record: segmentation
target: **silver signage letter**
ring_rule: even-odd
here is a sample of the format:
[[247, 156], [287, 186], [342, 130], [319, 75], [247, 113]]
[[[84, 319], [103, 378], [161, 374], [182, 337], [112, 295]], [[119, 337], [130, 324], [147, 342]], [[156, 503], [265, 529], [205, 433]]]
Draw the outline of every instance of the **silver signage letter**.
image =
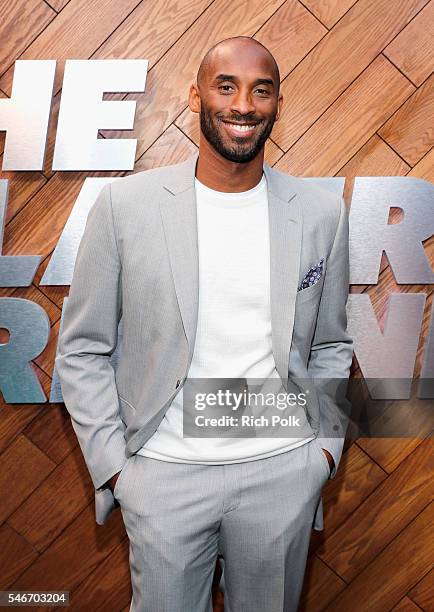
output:
[[[389, 298], [387, 318], [383, 334], [379, 328], [369, 295], [363, 294], [350, 294], [348, 298], [347, 310], [348, 314], [348, 332], [354, 341], [354, 350], [361, 370], [373, 399], [406, 399], [410, 398], [411, 386], [426, 297], [424, 293], [416, 294], [391, 294]], [[375, 388], [371, 388], [369, 379], [377, 379], [378, 384]]]
[[31, 366], [30, 361], [38, 356], [46, 347], [50, 332], [50, 321], [44, 309], [36, 303], [22, 298], [0, 298], [0, 327], [8, 329], [10, 333], [9, 343], [0, 343], [0, 388], [6, 403], [46, 403], [46, 397], [36, 374]]
[[[431, 237], [434, 232], [434, 185], [422, 179], [410, 177], [355, 177], [354, 187], [349, 218], [350, 234], [350, 257], [351, 261], [350, 284], [376, 284], [378, 280], [382, 251], [386, 252], [397, 284], [434, 284], [434, 274], [424, 250], [422, 242]], [[388, 224], [390, 206], [403, 209], [404, 217], [400, 223]]]
[[58, 242], [49, 263], [39, 284], [42, 285], [70, 285], [71, 283], [78, 248], [84, 231], [87, 218], [89, 211], [95, 202], [102, 188], [106, 183], [115, 181], [120, 177], [88, 177], [85, 180]]
[[45, 154], [48, 124], [50, 113], [56, 63], [56, 60], [17, 60], [15, 64], [13, 84], [11, 98], [0, 99], [0, 130], [6, 130], [6, 135], [2, 168], [3, 171], [42, 170]]
[[29, 255], [5, 256], [1, 255], [3, 242], [4, 229], [8, 197], [8, 185], [9, 181], [1, 178], [0, 183], [0, 287], [19, 287], [30, 286], [40, 262], [42, 256], [36, 255]]
[[133, 128], [136, 102], [132, 100], [127, 101], [103, 100], [103, 93], [108, 92], [144, 92], [145, 86], [148, 60], [70, 60], [66, 60], [53, 163], [53, 170], [101, 170], [132, 170], [134, 167], [137, 139], [119, 139], [97, 138], [98, 129], [107, 129], [128, 130]]
[[421, 370], [419, 387], [418, 392], [418, 397], [423, 398], [434, 398], [434, 303], [432, 306], [429, 332], [425, 341], [425, 348], [422, 366]]

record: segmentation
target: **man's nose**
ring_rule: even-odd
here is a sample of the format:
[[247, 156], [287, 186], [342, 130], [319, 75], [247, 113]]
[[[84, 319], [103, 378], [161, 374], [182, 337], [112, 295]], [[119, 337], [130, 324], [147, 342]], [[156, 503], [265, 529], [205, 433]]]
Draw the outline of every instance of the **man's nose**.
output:
[[256, 109], [252, 99], [251, 95], [241, 91], [233, 97], [231, 106], [231, 110], [241, 115], [246, 115], [250, 113], [254, 113]]

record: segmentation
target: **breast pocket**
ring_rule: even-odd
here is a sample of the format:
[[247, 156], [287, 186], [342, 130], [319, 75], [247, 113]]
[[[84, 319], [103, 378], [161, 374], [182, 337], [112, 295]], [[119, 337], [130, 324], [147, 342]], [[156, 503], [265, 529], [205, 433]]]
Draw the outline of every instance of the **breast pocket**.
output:
[[314, 284], [304, 289], [297, 291], [296, 300], [296, 306], [302, 303], [304, 303], [310, 300], [314, 300], [319, 297], [321, 293], [324, 280], [324, 272], [320, 279]]
[[320, 279], [314, 284], [304, 289], [297, 291], [296, 298], [293, 337], [294, 341], [299, 348], [303, 356], [307, 357], [309, 353], [312, 340], [316, 324], [319, 307], [324, 280], [324, 272]]

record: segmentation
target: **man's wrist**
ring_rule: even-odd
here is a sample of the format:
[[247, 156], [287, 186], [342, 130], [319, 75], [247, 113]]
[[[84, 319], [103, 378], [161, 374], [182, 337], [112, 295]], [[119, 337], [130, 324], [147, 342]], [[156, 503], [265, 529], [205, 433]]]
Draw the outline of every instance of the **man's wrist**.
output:
[[120, 473], [120, 471], [115, 474], [108, 480], [106, 484], [111, 491], [113, 493], [116, 483]]
[[335, 466], [335, 463], [333, 457], [330, 452], [326, 449], [322, 448], [323, 453], [324, 452], [328, 462], [329, 463], [330, 473], [331, 474]]

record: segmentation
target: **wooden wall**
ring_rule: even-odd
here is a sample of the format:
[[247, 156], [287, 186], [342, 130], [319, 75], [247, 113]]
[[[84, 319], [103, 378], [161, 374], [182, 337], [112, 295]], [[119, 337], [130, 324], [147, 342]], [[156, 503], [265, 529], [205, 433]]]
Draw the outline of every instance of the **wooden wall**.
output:
[[[268, 164], [297, 176], [346, 176], [345, 196], [349, 206], [354, 176], [414, 176], [434, 182], [434, 0], [219, 0], [23, 0], [15, 2], [1, 2], [0, 41], [0, 96], [10, 96], [15, 59], [54, 59], [58, 61], [45, 167], [42, 172], [2, 172], [0, 177], [11, 180], [3, 248], [3, 255], [42, 254], [42, 262], [30, 288], [0, 289], [0, 297], [11, 296], [34, 300], [46, 310], [51, 324], [50, 342], [32, 365], [48, 398], [63, 300], [69, 288], [38, 285], [86, 176], [117, 176], [128, 173], [52, 172], [51, 165], [65, 58], [148, 58], [149, 68], [145, 94], [110, 94], [111, 99], [137, 99], [134, 137], [138, 139], [136, 171], [183, 161], [198, 145], [197, 115], [190, 113], [185, 99], [201, 58], [211, 45], [228, 36], [249, 35], [266, 45], [276, 57], [281, 71], [284, 112], [265, 148]], [[75, 611], [128, 610], [130, 595], [127, 539], [118, 510], [103, 528], [94, 523], [93, 488], [63, 404], [10, 405], [0, 402], [0, 589], [69, 589]], [[329, 610], [410, 611], [434, 609], [433, 571], [433, 448], [431, 439], [359, 439], [347, 444], [337, 477], [325, 486], [326, 530], [313, 536], [301, 610]], [[351, 288], [369, 294], [381, 326], [387, 313], [388, 294], [392, 292], [426, 292], [427, 300], [415, 375], [419, 375], [433, 298], [433, 286], [397, 285], [385, 258], [378, 285]], [[427, 256], [434, 261], [433, 238], [424, 242]], [[102, 131], [102, 137], [121, 137], [121, 132]], [[222, 610], [222, 597], [216, 593], [215, 611]], [[0, 329], [0, 341], [7, 342], [8, 334]], [[360, 374], [355, 359], [353, 376]], [[4, 133], [0, 135], [0, 153], [4, 143]]]

